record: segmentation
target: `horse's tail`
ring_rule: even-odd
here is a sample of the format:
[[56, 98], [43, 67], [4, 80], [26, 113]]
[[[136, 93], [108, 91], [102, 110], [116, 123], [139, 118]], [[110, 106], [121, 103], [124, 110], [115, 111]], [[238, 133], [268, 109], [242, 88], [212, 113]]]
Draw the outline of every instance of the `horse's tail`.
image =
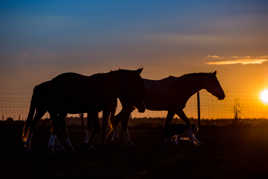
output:
[[30, 108], [29, 111], [28, 116], [25, 123], [22, 136], [23, 142], [27, 142], [26, 141], [28, 137], [29, 131], [29, 127], [30, 127], [33, 120], [33, 119], [35, 112], [36, 108], [36, 104], [37, 92], [38, 94], [37, 89], [37, 87], [35, 87], [33, 91], [33, 93], [30, 104]]

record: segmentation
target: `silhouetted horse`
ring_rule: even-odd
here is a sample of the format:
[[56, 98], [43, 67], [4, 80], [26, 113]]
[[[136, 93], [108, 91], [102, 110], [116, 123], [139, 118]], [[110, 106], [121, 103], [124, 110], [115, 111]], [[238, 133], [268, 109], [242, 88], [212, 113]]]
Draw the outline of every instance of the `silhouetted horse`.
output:
[[[216, 76], [216, 71], [213, 73], [194, 73], [186, 74], [180, 77], [176, 77], [172, 76], [159, 80], [154, 80], [144, 79], [145, 91], [145, 104], [146, 108], [153, 111], [157, 111], [164, 110], [168, 112], [164, 128], [164, 139], [168, 136], [169, 130], [168, 132], [170, 122], [176, 113], [181, 119], [185, 121], [189, 129], [188, 134], [195, 143], [199, 143], [191, 129], [190, 121], [185, 114], [183, 110], [189, 98], [194, 94], [202, 89], [206, 89], [210, 93], [215, 96], [220, 100], [224, 99], [225, 95], [223, 90]], [[128, 118], [121, 118], [126, 121], [121, 122], [127, 123]], [[119, 121], [114, 122], [115, 126]]]
[[122, 70], [112, 71], [108, 73], [100, 73], [89, 76], [86, 76], [74, 73], [66, 73], [59, 75], [53, 79], [37, 85], [34, 89], [31, 101], [29, 113], [27, 119], [23, 133], [23, 140], [27, 148], [29, 148], [36, 122], [48, 111], [53, 122], [55, 122], [54, 126], [61, 128], [66, 122], [62, 123], [67, 113], [75, 114], [78, 113], [88, 113], [88, 118], [94, 118], [91, 120], [96, 121], [98, 112], [101, 111], [110, 111], [110, 107], [116, 98], [119, 98], [123, 106], [122, 111], [118, 114], [121, 121], [121, 117], [129, 117], [135, 105], [141, 113], [145, 111], [144, 100], [144, 84], [142, 79], [140, 76], [142, 69], [137, 70]]

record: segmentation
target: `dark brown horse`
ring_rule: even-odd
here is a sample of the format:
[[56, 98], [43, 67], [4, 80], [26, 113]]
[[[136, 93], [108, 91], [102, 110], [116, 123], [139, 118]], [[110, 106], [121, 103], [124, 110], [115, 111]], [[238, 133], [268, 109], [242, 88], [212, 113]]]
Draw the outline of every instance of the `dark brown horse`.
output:
[[144, 84], [142, 79], [140, 76], [142, 69], [136, 70], [120, 70], [86, 76], [74, 73], [65, 73], [60, 75], [49, 81], [40, 84], [35, 87], [33, 93], [29, 112], [23, 133], [23, 140], [25, 143], [25, 147], [30, 148], [31, 139], [36, 122], [48, 111], [52, 120], [57, 122], [53, 125], [58, 127], [57, 120], [61, 123], [67, 114], [68, 113], [74, 114], [81, 113], [88, 113], [89, 118], [92, 117], [94, 122], [97, 117], [97, 112], [105, 110], [108, 110], [115, 99], [119, 98], [123, 105], [122, 111], [118, 115], [124, 117], [129, 116], [134, 106], [137, 107], [140, 112], [144, 112], [145, 108], [144, 103]]
[[[164, 138], [168, 137], [167, 136], [170, 122], [176, 113], [181, 119], [185, 121], [189, 129], [188, 134], [193, 140], [194, 143], [200, 143], [195, 137], [191, 129], [190, 121], [185, 114], [183, 110], [189, 98], [197, 92], [203, 89], [207, 90], [210, 93], [215, 96], [220, 100], [224, 99], [225, 95], [223, 90], [216, 76], [216, 71], [213, 73], [194, 73], [186, 74], [180, 77], [176, 77], [172, 76], [159, 80], [154, 80], [144, 79], [145, 91], [145, 105], [147, 109], [154, 111], [158, 111], [163, 110], [168, 112], [164, 128]], [[123, 123], [127, 123], [128, 118], [119, 118], [124, 120]], [[114, 121], [115, 127], [119, 120]]]

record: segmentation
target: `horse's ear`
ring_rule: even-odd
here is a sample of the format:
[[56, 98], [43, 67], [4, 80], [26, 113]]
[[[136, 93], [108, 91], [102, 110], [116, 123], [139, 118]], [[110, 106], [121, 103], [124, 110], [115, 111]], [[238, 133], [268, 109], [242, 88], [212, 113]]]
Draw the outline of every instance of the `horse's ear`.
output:
[[214, 71], [212, 74], [216, 76], [217, 72], [218, 71]]
[[135, 71], [139, 74], [141, 74], [141, 73], [143, 70], [143, 68], [139, 68], [139, 69]]

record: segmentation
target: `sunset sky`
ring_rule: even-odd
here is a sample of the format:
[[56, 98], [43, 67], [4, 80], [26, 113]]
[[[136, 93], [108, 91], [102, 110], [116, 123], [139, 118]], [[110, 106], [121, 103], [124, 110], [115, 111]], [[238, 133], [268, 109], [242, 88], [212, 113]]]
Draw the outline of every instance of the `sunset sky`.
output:
[[[232, 118], [234, 104], [240, 104], [241, 118], [268, 118], [268, 105], [263, 104], [259, 98], [260, 92], [268, 86], [268, 1], [262, 0], [224, 0], [218, 1], [208, 0], [196, 1], [198, 0], [162, 1], [155, 0], [137, 1], [119, 0], [113, 1], [55, 0], [51, 1], [25, 0], [1, 1], [0, 10], [0, 115], [17, 117], [20, 113], [24, 119], [27, 115], [33, 87], [42, 82], [50, 79], [60, 73], [70, 71], [89, 75], [98, 72], [106, 72], [120, 68], [135, 69], [143, 66], [142, 78], [161, 79], [170, 75], [177, 76], [194, 72], [212, 72], [216, 70], [218, 78], [226, 94], [226, 100], [220, 101], [205, 91], [201, 91], [201, 117], [208, 118]], [[193, 96], [185, 108], [186, 114], [190, 117], [196, 117], [196, 96]], [[166, 112], [147, 112], [143, 114], [136, 112], [132, 116], [143, 117], [165, 116]]]

